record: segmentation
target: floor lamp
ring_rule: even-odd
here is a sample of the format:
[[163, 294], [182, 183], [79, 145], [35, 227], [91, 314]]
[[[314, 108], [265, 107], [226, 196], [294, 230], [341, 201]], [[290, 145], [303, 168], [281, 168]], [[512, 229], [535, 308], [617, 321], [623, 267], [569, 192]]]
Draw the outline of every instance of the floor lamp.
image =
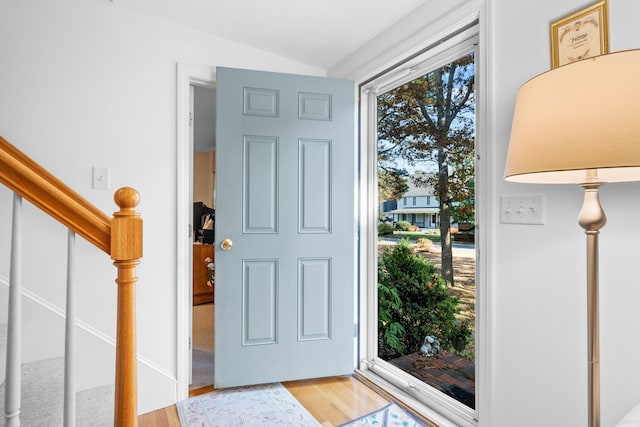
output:
[[526, 82], [519, 90], [516, 101], [506, 166], [505, 179], [515, 182], [546, 184], [580, 184], [584, 189], [584, 202], [578, 220], [586, 235], [587, 249], [588, 392], [589, 427], [600, 427], [600, 380], [598, 292], [598, 232], [606, 224], [606, 217], [599, 201], [598, 192], [601, 185], [610, 182], [640, 181], [640, 50], [628, 50], [599, 56], [572, 63], [544, 73]]

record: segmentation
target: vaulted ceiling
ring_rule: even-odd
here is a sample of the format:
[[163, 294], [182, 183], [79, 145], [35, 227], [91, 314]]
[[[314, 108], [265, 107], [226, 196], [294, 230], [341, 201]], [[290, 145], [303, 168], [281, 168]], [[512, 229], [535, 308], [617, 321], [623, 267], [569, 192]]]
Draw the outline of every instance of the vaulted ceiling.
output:
[[203, 31], [326, 70], [338, 63], [374, 37], [428, 0], [111, 0], [117, 7], [127, 7], [137, 12], [151, 15]]

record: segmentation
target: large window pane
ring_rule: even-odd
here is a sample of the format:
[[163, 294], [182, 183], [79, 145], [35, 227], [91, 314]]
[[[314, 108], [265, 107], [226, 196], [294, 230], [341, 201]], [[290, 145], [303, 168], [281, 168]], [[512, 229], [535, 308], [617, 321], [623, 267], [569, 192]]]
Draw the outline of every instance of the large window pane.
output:
[[379, 206], [378, 247], [378, 356], [388, 362], [470, 407], [475, 408], [475, 311], [476, 289], [474, 232], [475, 226], [475, 134], [474, 57], [471, 53], [377, 96], [378, 186]]

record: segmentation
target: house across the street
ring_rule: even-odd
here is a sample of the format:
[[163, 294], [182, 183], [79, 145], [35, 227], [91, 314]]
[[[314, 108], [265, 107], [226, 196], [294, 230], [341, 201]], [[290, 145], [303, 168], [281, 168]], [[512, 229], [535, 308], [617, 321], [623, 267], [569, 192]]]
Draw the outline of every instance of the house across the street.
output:
[[386, 211], [384, 209], [391, 204], [383, 202], [381, 218], [390, 218], [394, 223], [400, 221], [407, 221], [416, 226], [422, 228], [438, 228], [440, 223], [440, 214], [439, 203], [431, 187], [418, 187], [409, 183], [409, 189], [397, 202], [397, 207]]

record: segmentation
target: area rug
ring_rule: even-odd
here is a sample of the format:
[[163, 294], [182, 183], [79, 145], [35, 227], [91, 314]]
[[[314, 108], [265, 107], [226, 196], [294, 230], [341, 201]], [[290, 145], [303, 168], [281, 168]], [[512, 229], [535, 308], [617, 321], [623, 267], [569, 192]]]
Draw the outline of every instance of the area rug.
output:
[[364, 426], [373, 425], [383, 427], [399, 426], [406, 427], [426, 427], [425, 425], [414, 418], [407, 412], [395, 403], [390, 403], [383, 408], [339, 426], [339, 427], [352, 426]]
[[320, 425], [311, 415], [289, 392], [286, 388], [279, 383], [269, 384], [216, 391], [216, 392], [191, 398], [177, 403], [178, 413], [182, 427], [233, 427], [237, 426], [294, 427], [319, 427]]

